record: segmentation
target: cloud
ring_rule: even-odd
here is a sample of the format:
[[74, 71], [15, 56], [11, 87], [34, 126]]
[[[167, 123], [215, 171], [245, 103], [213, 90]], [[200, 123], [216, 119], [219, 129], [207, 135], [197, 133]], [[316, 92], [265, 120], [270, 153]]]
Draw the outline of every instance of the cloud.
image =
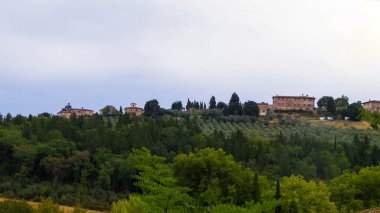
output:
[[[285, 1], [273, 0], [266, 1], [186, 0], [93, 1], [87, 0], [72, 1], [28, 0], [21, 4], [16, 1], [5, 0], [0, 2], [0, 74], [15, 84], [41, 91], [41, 84], [53, 86], [52, 93], [64, 94], [61, 89], [69, 85], [82, 93], [90, 87], [99, 94], [106, 94], [118, 88], [127, 91], [135, 90], [141, 100], [153, 97], [164, 99], [165, 104], [170, 106], [170, 100], [190, 97], [206, 99], [213, 94], [226, 101], [234, 90], [247, 99], [270, 101], [270, 97], [275, 94], [296, 94], [307, 93], [317, 96], [328, 94], [336, 96], [344, 93], [358, 99], [364, 96], [376, 96], [374, 85], [359, 87], [354, 86], [373, 79], [379, 79], [380, 52], [379, 1], [345, 0], [330, 1], [294, 0]], [[5, 98], [13, 91], [3, 85], [0, 90]], [[116, 98], [107, 97], [106, 101], [115, 101]]]

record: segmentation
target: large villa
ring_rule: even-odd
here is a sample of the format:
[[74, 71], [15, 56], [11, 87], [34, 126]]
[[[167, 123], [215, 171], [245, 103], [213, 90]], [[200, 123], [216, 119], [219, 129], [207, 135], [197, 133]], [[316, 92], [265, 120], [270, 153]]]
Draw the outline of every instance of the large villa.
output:
[[69, 102], [61, 111], [57, 113], [58, 115], [59, 116], [67, 118], [70, 118], [71, 115], [74, 114], [78, 116], [92, 116], [94, 112], [93, 110], [85, 109], [83, 107], [81, 108], [72, 108], [72, 107]]

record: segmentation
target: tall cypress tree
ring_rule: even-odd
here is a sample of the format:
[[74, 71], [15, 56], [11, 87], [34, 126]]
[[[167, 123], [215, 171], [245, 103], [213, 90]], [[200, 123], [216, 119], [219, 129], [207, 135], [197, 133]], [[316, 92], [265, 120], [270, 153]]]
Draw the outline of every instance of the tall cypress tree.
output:
[[252, 195], [254, 202], [257, 203], [261, 202], [260, 194], [260, 190], [258, 178], [258, 173], [256, 172], [254, 176], [253, 186], [253, 190]]
[[229, 114], [232, 115], [242, 115], [242, 106], [240, 102], [239, 96], [234, 92], [232, 95], [228, 105], [229, 110]]
[[214, 96], [212, 96], [209, 102], [209, 109], [215, 109], [216, 107], [216, 100]]
[[188, 111], [193, 108], [193, 104], [190, 102], [189, 97], [186, 105], [186, 110]]
[[[276, 188], [276, 192], [274, 198], [276, 200], [280, 200], [281, 198], [280, 183], [278, 179], [277, 181]], [[275, 213], [281, 213], [283, 212], [282, 208], [282, 204], [280, 204], [276, 206], [275, 209]]]

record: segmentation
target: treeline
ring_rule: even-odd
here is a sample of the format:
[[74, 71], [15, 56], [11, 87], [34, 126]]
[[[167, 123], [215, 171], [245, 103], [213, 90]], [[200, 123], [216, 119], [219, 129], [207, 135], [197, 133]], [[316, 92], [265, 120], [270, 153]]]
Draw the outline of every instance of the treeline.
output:
[[[357, 135], [350, 141], [338, 141], [328, 143], [305, 134], [293, 133], [281, 133], [274, 139], [266, 139], [258, 137], [247, 137], [239, 130], [230, 135], [215, 131], [212, 135], [204, 135], [192, 116], [177, 117], [169, 115], [153, 117], [134, 117], [120, 113], [114, 116], [71, 117], [67, 119], [47, 114], [26, 117], [19, 115], [14, 117], [10, 115], [0, 120], [0, 192], [3, 196], [34, 200], [38, 200], [43, 197], [51, 197], [59, 203], [70, 205], [78, 203], [87, 208], [110, 209], [112, 203], [122, 199], [130, 198], [114, 205], [123, 206], [135, 202], [148, 212], [174, 212], [178, 211], [203, 212], [221, 212], [221, 208], [241, 212], [248, 211], [253, 212], [270, 211], [291, 212], [292, 208], [303, 212], [307, 210], [319, 212], [334, 212], [338, 209], [355, 210], [380, 205], [380, 194], [368, 191], [379, 188], [378, 174], [379, 168], [370, 166], [379, 165], [380, 149], [365, 135]], [[356, 186], [355, 190], [351, 190], [351, 186]]]
[[[207, 109], [212, 110], [218, 110], [222, 112], [221, 115], [227, 116], [232, 115], [239, 116], [237, 115], [256, 116], [256, 118], [259, 114], [259, 108], [256, 102], [252, 101], [247, 101], [243, 103], [240, 100], [238, 94], [234, 92], [229, 100], [228, 104], [221, 101], [217, 102], [215, 96], [211, 97], [207, 107], [206, 102], [200, 101], [191, 101], [188, 99], [185, 108], [181, 101], [176, 101], [172, 103], [171, 110], [180, 111], [184, 110], [192, 112], [197, 111], [202, 111]], [[151, 116], [153, 115], [157, 115], [170, 114], [170, 112], [165, 112], [165, 110], [160, 108], [158, 101], [154, 99], [147, 102], [144, 107], [145, 115]]]

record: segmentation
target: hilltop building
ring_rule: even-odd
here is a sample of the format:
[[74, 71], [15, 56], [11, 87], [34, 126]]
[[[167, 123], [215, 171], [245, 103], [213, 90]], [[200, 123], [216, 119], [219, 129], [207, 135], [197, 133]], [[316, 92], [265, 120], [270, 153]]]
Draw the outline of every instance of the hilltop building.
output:
[[260, 116], [264, 116], [268, 114], [267, 113], [269, 109], [269, 104], [267, 103], [261, 102], [263, 103], [259, 103], [257, 104], [259, 108], [259, 114]]
[[71, 106], [69, 102], [61, 111], [56, 114], [61, 117], [70, 118], [71, 115], [74, 114], [78, 116], [92, 116], [93, 114], [93, 110], [85, 109], [83, 107], [80, 109], [76, 109]]
[[273, 98], [273, 111], [314, 111], [315, 102], [315, 98], [313, 97], [309, 97], [308, 95], [304, 96], [305, 95], [299, 96], [277, 96], [279, 95], [271, 97]]
[[144, 109], [139, 107], [138, 108], [136, 103], [131, 103], [129, 107], [127, 107], [124, 109], [126, 113], [129, 113], [135, 116], [139, 116], [144, 113]]
[[370, 100], [367, 102], [362, 103], [363, 108], [368, 111], [373, 112], [379, 112], [380, 110], [380, 101], [376, 100]]

